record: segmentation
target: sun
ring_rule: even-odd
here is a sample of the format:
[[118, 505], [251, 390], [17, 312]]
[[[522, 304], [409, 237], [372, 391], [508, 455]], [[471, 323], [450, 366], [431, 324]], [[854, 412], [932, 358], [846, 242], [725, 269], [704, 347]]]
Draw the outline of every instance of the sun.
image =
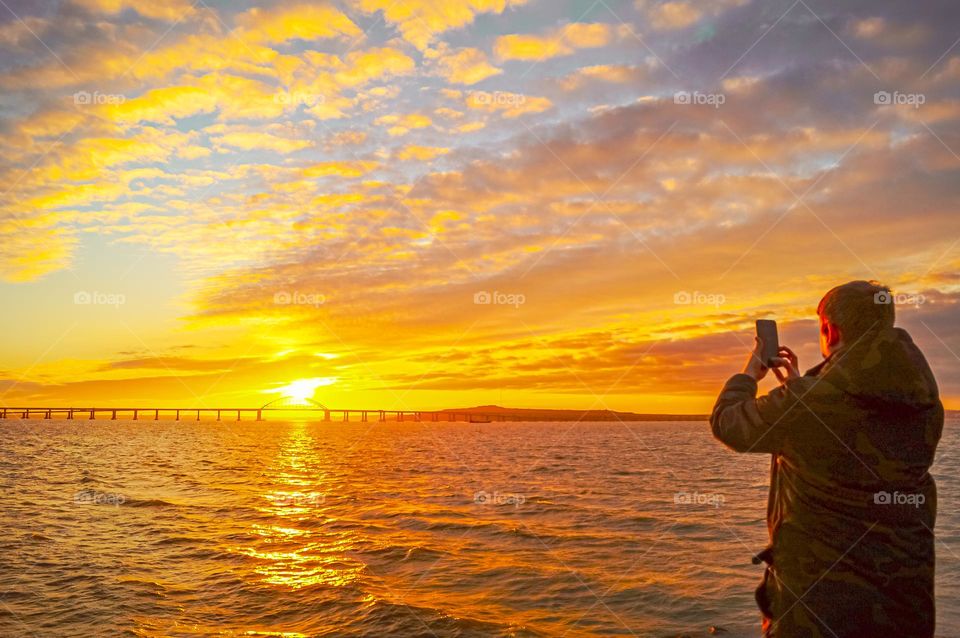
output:
[[326, 377], [319, 378], [308, 378], [296, 380], [288, 384], [277, 389], [277, 390], [283, 397], [302, 402], [313, 398], [317, 388], [332, 385], [337, 379]]

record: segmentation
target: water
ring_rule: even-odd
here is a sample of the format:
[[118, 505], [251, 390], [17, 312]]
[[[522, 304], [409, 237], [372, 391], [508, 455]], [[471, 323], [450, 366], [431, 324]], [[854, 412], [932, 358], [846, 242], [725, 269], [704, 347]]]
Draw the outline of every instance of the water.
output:
[[[752, 592], [761, 573], [749, 557], [764, 546], [768, 457], [729, 453], [712, 440], [706, 423], [490, 423], [208, 423], [72, 421], [0, 421], [0, 481], [3, 496], [0, 574], [0, 636], [516, 636], [707, 635], [711, 624], [724, 627], [729, 637], [758, 635]], [[938, 531], [938, 636], [958, 635], [960, 625], [957, 424], [948, 423], [935, 470], [941, 492]]]

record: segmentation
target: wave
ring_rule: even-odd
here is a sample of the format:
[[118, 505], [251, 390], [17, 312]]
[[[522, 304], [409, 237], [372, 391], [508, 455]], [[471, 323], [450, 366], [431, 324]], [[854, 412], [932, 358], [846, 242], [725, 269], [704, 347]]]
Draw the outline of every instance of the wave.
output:
[[125, 498], [120, 504], [119, 506], [139, 508], [172, 508], [177, 507], [177, 505], [168, 501], [160, 499], [147, 499]]

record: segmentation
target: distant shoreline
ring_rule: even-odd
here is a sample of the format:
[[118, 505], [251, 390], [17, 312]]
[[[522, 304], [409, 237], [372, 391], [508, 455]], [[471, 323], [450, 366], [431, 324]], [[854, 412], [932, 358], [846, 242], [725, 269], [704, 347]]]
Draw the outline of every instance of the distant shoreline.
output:
[[495, 415], [505, 417], [512, 421], [705, 421], [709, 420], [709, 414], [653, 414], [600, 410], [545, 409], [527, 408], [510, 408], [493, 405], [487, 405], [468, 408], [455, 408], [439, 410], [440, 413], [447, 413]]

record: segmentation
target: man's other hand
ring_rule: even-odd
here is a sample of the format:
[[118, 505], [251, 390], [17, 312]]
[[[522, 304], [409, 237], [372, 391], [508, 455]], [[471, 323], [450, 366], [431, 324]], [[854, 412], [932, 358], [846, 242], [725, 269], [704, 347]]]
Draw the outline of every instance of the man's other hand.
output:
[[781, 384], [785, 383], [787, 380], [800, 377], [798, 357], [791, 349], [782, 345], [779, 349], [779, 357], [773, 360], [774, 365], [773, 370]]

